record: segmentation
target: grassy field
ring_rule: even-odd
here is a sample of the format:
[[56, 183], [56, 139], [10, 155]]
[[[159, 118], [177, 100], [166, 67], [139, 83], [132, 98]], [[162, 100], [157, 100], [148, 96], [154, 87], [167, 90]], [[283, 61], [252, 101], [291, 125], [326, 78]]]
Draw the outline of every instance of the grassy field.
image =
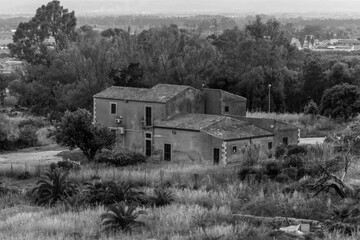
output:
[[[152, 194], [157, 187], [162, 186], [173, 193], [174, 201], [170, 204], [162, 207], [138, 206], [138, 210], [144, 210], [147, 214], [140, 215], [137, 220], [143, 222], [144, 226], [134, 227], [131, 233], [121, 231], [114, 233], [104, 231], [101, 216], [106, 210], [105, 205], [81, 205], [75, 208], [65, 202], [60, 202], [52, 206], [47, 205], [39, 206], [35, 204], [30, 193], [36, 182], [40, 178], [32, 176], [26, 179], [20, 179], [15, 176], [10, 178], [2, 175], [1, 180], [3, 189], [11, 189], [7, 192], [1, 191], [0, 206], [0, 239], [147, 239], [169, 239], [173, 240], [188, 239], [221, 239], [295, 239], [276, 230], [281, 226], [270, 224], [261, 224], [248, 221], [235, 219], [233, 214], [247, 214], [272, 217], [278, 216], [302, 218], [323, 221], [334, 218], [334, 206], [345, 202], [333, 191], [322, 193], [315, 197], [311, 190], [299, 190], [299, 183], [307, 181], [303, 178], [299, 181], [282, 181], [272, 180], [268, 178], [258, 182], [251, 178], [244, 181], [239, 180], [238, 172], [245, 167], [237, 166], [218, 166], [156, 162], [150, 160], [146, 163], [134, 166], [117, 168], [101, 164], [87, 163], [84, 157], [77, 151], [60, 153], [66, 159], [78, 160], [83, 163], [80, 170], [70, 170], [69, 180], [82, 184], [86, 182], [91, 183], [102, 183], [113, 181], [119, 184], [130, 183], [134, 185], [136, 189], [147, 194]], [[349, 235], [336, 231], [331, 232], [326, 231], [321, 235], [311, 235], [306, 239], [359, 239], [360, 235], [355, 232]], [[324, 161], [335, 156], [330, 146], [318, 146], [318, 149], [307, 157], [309, 161]], [[353, 167], [348, 175], [348, 179], [357, 184], [357, 170]], [[266, 166], [274, 160], [258, 159], [256, 166]]]

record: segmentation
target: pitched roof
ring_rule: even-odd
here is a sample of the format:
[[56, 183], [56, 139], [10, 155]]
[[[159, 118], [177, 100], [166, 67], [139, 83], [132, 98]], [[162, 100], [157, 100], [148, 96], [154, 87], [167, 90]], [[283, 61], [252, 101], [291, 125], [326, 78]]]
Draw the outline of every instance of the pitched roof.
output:
[[101, 98], [121, 100], [152, 102], [164, 103], [171, 99], [185, 90], [192, 87], [188, 86], [181, 85], [159, 84], [149, 89], [143, 88], [123, 87], [113, 86], [104, 90], [104, 91], [98, 93], [93, 96], [95, 98]]
[[197, 114], [188, 114], [180, 116], [171, 119], [162, 121], [155, 124], [155, 127], [170, 128], [178, 129], [193, 130], [201, 130], [201, 129], [209, 126], [220, 121], [221, 120], [227, 118], [224, 116], [219, 115]]
[[[263, 129], [257, 127], [249, 123], [235, 119], [225, 116], [219, 115], [197, 114], [187, 114], [185, 115], [179, 116], [171, 119], [162, 121], [156, 124], [155, 123], [155, 127], [164, 128], [175, 129], [192, 130], [201, 131], [221, 139], [226, 140], [232, 140], [237, 139], [257, 137], [266, 136], [272, 136], [272, 133]], [[230, 120], [229, 124], [224, 124], [220, 123], [224, 120]]]
[[210, 126], [206, 128], [204, 128], [201, 130], [211, 135], [224, 140], [246, 139], [247, 138], [271, 136], [273, 135], [272, 133], [263, 129], [257, 127], [246, 122], [240, 121], [241, 120], [236, 120], [235, 124], [230, 125], [226, 126], [220, 126], [216, 124]]

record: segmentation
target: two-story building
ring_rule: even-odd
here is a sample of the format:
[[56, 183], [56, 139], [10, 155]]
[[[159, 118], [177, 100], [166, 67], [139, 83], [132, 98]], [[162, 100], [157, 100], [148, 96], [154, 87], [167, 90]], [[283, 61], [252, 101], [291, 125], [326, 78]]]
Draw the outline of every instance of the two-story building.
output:
[[[285, 144], [298, 144], [298, 130], [290, 125], [267, 119], [257, 121], [246, 118], [246, 98], [217, 89], [205, 89], [201, 91], [189, 86], [159, 84], [150, 89], [114, 86], [94, 95], [94, 121], [108, 127], [117, 133], [118, 144], [128, 149], [141, 152], [148, 156], [169, 161], [188, 161], [220, 163], [225, 164], [240, 158], [241, 149], [253, 143], [259, 143], [269, 148], [285, 143], [284, 141], [280, 142], [279, 138], [287, 139]], [[277, 131], [277, 127], [272, 128], [271, 124], [275, 126], [282, 126], [282, 132]]]

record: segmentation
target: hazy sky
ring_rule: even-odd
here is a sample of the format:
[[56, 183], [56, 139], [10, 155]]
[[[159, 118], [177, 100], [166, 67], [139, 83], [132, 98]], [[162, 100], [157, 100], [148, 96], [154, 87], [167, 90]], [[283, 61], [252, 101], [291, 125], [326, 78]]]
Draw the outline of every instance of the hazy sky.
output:
[[[99, 13], [103, 12], [114, 13], [161, 13], [208, 12], [229, 13], [244, 12], [267, 13], [292, 12], [343, 12], [348, 11], [360, 13], [360, 0], [269, 0], [62, 0], [61, 3], [64, 7], [74, 11], [79, 14], [88, 13]], [[0, 0], [0, 13], [6, 13], [10, 14], [21, 13], [34, 13], [37, 8], [43, 4], [46, 4], [50, 0], [16, 0], [12, 1], [6, 0]]]

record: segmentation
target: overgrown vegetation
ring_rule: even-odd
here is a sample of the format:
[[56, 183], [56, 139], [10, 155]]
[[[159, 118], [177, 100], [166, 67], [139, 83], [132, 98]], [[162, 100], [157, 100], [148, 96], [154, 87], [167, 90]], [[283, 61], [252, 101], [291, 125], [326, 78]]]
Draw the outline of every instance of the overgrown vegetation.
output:
[[0, 151], [7, 150], [11, 150], [32, 147], [41, 145], [45, 144], [49, 144], [53, 141], [47, 135], [51, 130], [50, 123], [41, 117], [36, 117], [28, 116], [21, 114], [14, 116], [8, 116], [10, 114], [0, 113]]

